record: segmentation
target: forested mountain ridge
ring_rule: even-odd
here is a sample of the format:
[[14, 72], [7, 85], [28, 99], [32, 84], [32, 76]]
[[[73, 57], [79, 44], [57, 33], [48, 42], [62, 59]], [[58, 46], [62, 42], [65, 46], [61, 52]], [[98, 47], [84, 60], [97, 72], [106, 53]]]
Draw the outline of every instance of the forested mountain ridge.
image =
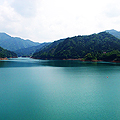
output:
[[49, 51], [53, 48], [57, 46], [57, 45], [65, 40], [66, 39], [62, 39], [55, 41], [50, 44], [43, 49], [42, 50], [38, 50], [32, 55], [37, 54], [38, 54], [44, 51], [44, 52], [48, 52]]
[[[106, 32], [101, 32], [101, 33], [89, 35], [83, 36], [77, 36], [69, 38], [63, 39], [65, 40], [59, 43], [59, 44], [55, 46], [50, 48], [51, 49], [46, 48], [42, 50], [39, 52], [33, 54], [33, 58], [42, 59], [73, 59], [84, 58], [86, 60], [90, 60], [95, 59], [99, 60], [102, 59], [106, 60], [112, 57], [107, 57], [113, 53], [113, 54], [117, 54], [115, 56], [115, 60], [117, 56], [118, 59], [119, 58], [120, 44], [120, 40], [112, 35]], [[49, 44], [48, 48], [50, 46]], [[112, 60], [114, 59], [113, 57]]]
[[26, 48], [39, 45], [41, 43], [31, 41], [29, 40], [25, 40], [18, 37], [12, 37], [8, 35], [5, 33], [0, 33], [0, 46], [5, 49], [12, 51], [18, 50], [19, 49]]
[[1, 47], [0, 48], [0, 58], [6, 58], [7, 57], [8, 58], [13, 57], [17, 57], [17, 54], [8, 50], [4, 49]]

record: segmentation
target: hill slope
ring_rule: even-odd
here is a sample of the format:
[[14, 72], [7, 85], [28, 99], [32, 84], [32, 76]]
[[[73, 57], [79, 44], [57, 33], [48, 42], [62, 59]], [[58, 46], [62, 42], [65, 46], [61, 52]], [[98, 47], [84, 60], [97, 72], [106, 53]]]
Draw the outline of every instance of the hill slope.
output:
[[[34, 54], [33, 53], [33, 58], [42, 59], [72, 59], [85, 58], [86, 60], [89, 59], [103, 59], [103, 55], [105, 56], [106, 54], [107, 56], [109, 55], [105, 53], [109, 53], [115, 50], [120, 50], [120, 40], [112, 35], [108, 33], [104, 32], [101, 32], [101, 33], [89, 35], [87, 36], [76, 36], [71, 38], [67, 38], [63, 41], [58, 44], [59, 45], [54, 46], [49, 49], [46, 48], [41, 51]], [[106, 59], [104, 56], [104, 61]], [[118, 55], [118, 52], [117, 53]]]
[[[43, 54], [46, 53], [45, 54], [52, 49], [58, 45], [60, 45], [58, 44], [62, 42], [66, 39], [60, 39], [60, 40], [52, 42], [51, 44], [47, 46], [43, 49], [41, 50], [37, 50], [36, 53], [33, 54], [34, 57], [38, 55], [40, 55], [42, 52]], [[44, 52], [44, 53], [43, 53], [43, 52]], [[35, 55], [35, 56], [34, 56], [34, 55]]]
[[29, 40], [25, 40], [17, 37], [12, 37], [8, 35], [5, 33], [0, 33], [0, 46], [4, 48], [5, 49], [13, 51], [24, 48], [26, 48], [39, 45], [40, 43], [33, 42]]
[[17, 57], [17, 54], [8, 50], [6, 50], [1, 47], [0, 48], [0, 58], [5, 58], [6, 57], [8, 58], [13, 57]]

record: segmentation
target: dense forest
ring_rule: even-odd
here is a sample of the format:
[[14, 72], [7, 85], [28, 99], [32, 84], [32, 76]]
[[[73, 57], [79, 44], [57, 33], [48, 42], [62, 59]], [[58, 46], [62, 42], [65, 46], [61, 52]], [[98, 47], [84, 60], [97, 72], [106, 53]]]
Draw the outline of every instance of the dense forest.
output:
[[[106, 32], [101, 32], [101, 33], [89, 35], [83, 36], [77, 36], [69, 38], [67, 38], [61, 41], [56, 41], [52, 43], [40, 51], [35, 53], [34, 53], [32, 57], [38, 59], [77, 59], [81, 58], [83, 60], [96, 60], [113, 61], [119, 61], [120, 59], [120, 40], [114, 36]], [[56, 43], [58, 44], [55, 44]]]
[[17, 54], [8, 50], [4, 49], [1, 47], [0, 48], [0, 58], [4, 58], [7, 57], [8, 58], [13, 57], [17, 57]]

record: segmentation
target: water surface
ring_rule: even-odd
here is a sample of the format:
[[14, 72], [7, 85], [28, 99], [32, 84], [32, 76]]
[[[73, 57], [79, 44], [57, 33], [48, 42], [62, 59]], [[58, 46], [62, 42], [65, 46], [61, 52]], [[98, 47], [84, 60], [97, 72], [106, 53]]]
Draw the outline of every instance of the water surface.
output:
[[0, 120], [119, 120], [120, 118], [120, 64], [112, 63], [101, 62], [97, 63], [76, 61], [71, 61], [49, 60], [36, 60], [28, 58], [15, 58], [17, 59], [12, 59], [5, 61], [0, 61]]

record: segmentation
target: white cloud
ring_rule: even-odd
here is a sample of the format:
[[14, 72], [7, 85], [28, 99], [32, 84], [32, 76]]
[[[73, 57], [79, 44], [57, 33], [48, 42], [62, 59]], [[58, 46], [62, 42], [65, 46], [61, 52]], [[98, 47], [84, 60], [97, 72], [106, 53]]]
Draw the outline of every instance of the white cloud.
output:
[[16, 30], [20, 28], [19, 27], [17, 23], [19, 23], [21, 19], [21, 17], [17, 14], [14, 12], [14, 8], [11, 8], [8, 3], [8, 2], [5, 1], [2, 6], [1, 4], [0, 7], [0, 19], [1, 17], [0, 21], [1, 31], [7, 31], [11, 30], [12, 32], [12, 28], [15, 29], [16, 27]]
[[119, 12], [120, 14], [120, 6], [119, 8], [120, 1], [116, 0], [114, 1], [109, 2], [106, 6], [105, 13], [107, 17], [112, 17], [110, 18], [115, 17], [119, 17], [120, 16]]
[[0, 1], [0, 31], [9, 33], [10, 35], [17, 36], [24, 38], [28, 38], [35, 41], [44, 42], [57, 40], [62, 38], [69, 37], [77, 35], [90, 34], [95, 33], [109, 29], [113, 29], [120, 30], [119, 28], [120, 22], [120, 16], [119, 12], [120, 12], [119, 4], [120, 4], [119, 0], [83, 0], [33, 0], [4, 0]]
[[15, 0], [11, 3], [11, 7], [13, 7], [15, 11], [21, 15], [21, 16], [26, 17], [34, 17], [36, 13], [36, 0], [34, 0], [34, 3], [33, 0]]

